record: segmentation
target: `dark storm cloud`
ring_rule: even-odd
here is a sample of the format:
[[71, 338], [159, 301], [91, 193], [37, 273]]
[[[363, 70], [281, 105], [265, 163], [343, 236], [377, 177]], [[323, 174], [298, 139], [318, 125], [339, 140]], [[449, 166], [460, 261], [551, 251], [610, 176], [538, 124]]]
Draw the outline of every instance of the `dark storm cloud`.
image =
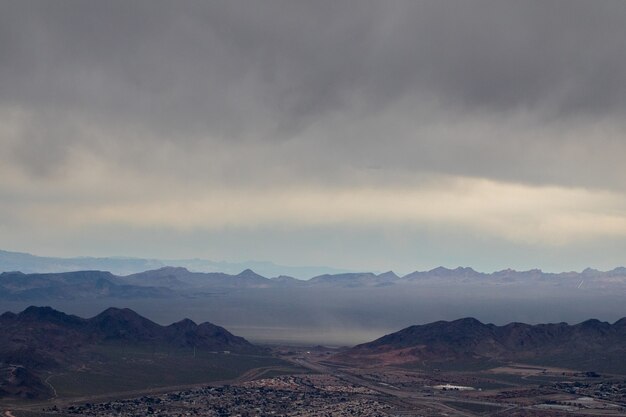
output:
[[626, 1], [589, 0], [275, 1], [132, 1], [0, 0], [0, 248], [64, 255], [118, 254], [153, 257], [157, 254], [232, 259], [269, 259], [287, 264], [333, 264], [356, 269], [416, 268], [416, 262], [426, 266], [472, 264], [488, 270], [510, 266], [566, 268], [620, 264], [626, 235], [626, 179], [623, 160], [626, 149]]
[[[614, 174], [616, 167], [602, 159], [587, 161], [577, 153], [570, 162], [559, 159], [563, 147], [588, 149], [593, 139], [571, 135], [563, 138], [553, 133], [592, 123], [606, 123], [619, 139], [623, 132], [620, 120], [626, 109], [626, 3], [622, 1], [436, 1], [329, 1], [297, 2], [287, 1], [143, 2], [27, 1], [3, 2], [0, 17], [0, 109], [25, 112], [19, 140], [11, 146], [12, 155], [39, 173], [63, 163], [70, 149], [94, 146], [89, 129], [100, 131], [124, 150], [130, 141], [139, 149], [167, 141], [183, 149], [211, 151], [243, 142], [267, 146], [296, 138], [310, 142], [284, 158], [300, 161], [295, 165], [316, 165], [330, 153], [347, 164], [410, 167], [415, 163], [447, 173], [486, 176], [498, 179], [565, 182], [576, 177], [575, 167], [586, 161], [599, 167], [595, 184]], [[432, 115], [452, 125], [462, 118], [502, 125], [491, 134], [477, 127], [478, 138], [466, 137], [462, 126], [439, 139], [413, 132], [422, 119], [428, 120]], [[517, 112], [531, 115], [532, 133], [519, 136], [527, 126], [508, 125], [507, 117]], [[378, 124], [387, 112], [397, 119]], [[384, 151], [382, 141], [395, 147], [396, 152]], [[620, 138], [610, 151], [624, 150]], [[557, 167], [557, 173], [545, 168], [546, 164]], [[553, 130], [537, 133], [544, 125]]]

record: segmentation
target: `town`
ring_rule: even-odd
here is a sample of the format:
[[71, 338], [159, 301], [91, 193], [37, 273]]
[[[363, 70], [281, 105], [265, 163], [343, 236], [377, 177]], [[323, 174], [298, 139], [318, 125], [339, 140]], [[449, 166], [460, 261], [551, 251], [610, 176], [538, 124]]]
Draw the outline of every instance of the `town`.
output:
[[358, 386], [348, 385], [332, 377], [319, 375], [309, 376], [284, 376], [219, 387], [205, 387], [116, 401], [68, 406], [60, 409], [56, 406], [43, 410], [52, 414], [92, 416], [104, 417], [109, 416], [207, 416], [238, 416], [242, 417], [263, 415], [282, 416], [320, 417], [329, 415], [338, 416], [386, 416], [392, 407], [383, 401], [376, 392]]

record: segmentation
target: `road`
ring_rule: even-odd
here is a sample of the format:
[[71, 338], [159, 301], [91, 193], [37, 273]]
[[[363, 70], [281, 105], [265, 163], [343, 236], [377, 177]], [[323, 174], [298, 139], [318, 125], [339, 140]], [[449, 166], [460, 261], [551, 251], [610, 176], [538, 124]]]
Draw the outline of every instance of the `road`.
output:
[[[331, 375], [339, 379], [355, 385], [364, 387], [393, 399], [397, 406], [412, 408], [419, 410], [426, 409], [435, 410], [445, 413], [450, 416], [469, 417], [484, 416], [484, 413], [477, 414], [466, 411], [461, 411], [446, 405], [441, 401], [451, 401], [490, 406], [504, 407], [509, 411], [517, 407], [511, 404], [494, 403], [460, 398], [452, 398], [440, 396], [426, 396], [418, 392], [404, 390], [390, 385], [382, 386], [377, 383], [367, 380], [351, 373], [344, 368], [339, 369], [308, 360], [300, 358], [291, 360], [294, 363], [303, 367], [322, 373]], [[498, 414], [505, 410], [500, 409], [492, 415]]]
[[57, 398], [58, 396], [57, 392], [54, 386], [50, 383], [50, 379], [54, 376], [54, 374], [50, 374], [44, 381], [50, 388], [51, 389], [53, 393], [53, 397], [51, 398]]

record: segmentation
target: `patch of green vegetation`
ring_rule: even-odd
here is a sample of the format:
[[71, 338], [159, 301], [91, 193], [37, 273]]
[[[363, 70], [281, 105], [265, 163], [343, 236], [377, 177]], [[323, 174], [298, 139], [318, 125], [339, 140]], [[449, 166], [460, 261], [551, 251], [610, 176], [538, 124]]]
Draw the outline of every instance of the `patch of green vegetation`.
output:
[[83, 367], [52, 376], [49, 381], [56, 390], [59, 397], [72, 397], [115, 393], [171, 386], [197, 384], [233, 379], [252, 369], [266, 367], [292, 367], [288, 362], [269, 356], [229, 354], [197, 350], [169, 350], [156, 347], [101, 345], [90, 351]]
[[502, 407], [494, 405], [475, 403], [464, 402], [458, 401], [444, 401], [443, 403], [452, 407], [458, 409], [462, 411], [469, 411], [474, 413], [483, 414], [491, 413], [500, 410]]

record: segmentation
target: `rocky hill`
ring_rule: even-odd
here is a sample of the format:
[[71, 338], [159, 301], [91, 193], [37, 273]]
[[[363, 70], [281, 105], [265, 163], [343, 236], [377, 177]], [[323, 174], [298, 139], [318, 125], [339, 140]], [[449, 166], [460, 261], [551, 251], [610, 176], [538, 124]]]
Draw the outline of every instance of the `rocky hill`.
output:
[[197, 324], [190, 320], [186, 319], [168, 326], [162, 326], [147, 319], [129, 309], [109, 308], [91, 319], [85, 319], [57, 311], [49, 307], [30, 307], [18, 314], [6, 313], [0, 316], [0, 332], [3, 336], [0, 340], [0, 363], [24, 366], [29, 369], [50, 369], [58, 366], [71, 364], [76, 355], [87, 350], [92, 346], [105, 343], [114, 343], [127, 345], [164, 346], [174, 349], [187, 348], [195, 348], [213, 351], [228, 351], [240, 353], [255, 353], [263, 351], [242, 338], [233, 335], [225, 329], [210, 323]]
[[559, 323], [530, 325], [522, 323], [513, 323], [502, 326], [484, 324], [474, 318], [465, 318], [453, 321], [440, 321], [428, 324], [412, 326], [370, 342], [356, 346], [335, 358], [344, 361], [366, 361], [370, 363], [430, 363], [491, 361], [495, 363], [508, 362], [526, 362], [569, 367], [584, 370], [600, 370], [606, 372], [626, 372], [626, 365], [622, 362], [626, 354], [626, 317], [612, 324], [595, 320], [590, 320], [574, 325]]

